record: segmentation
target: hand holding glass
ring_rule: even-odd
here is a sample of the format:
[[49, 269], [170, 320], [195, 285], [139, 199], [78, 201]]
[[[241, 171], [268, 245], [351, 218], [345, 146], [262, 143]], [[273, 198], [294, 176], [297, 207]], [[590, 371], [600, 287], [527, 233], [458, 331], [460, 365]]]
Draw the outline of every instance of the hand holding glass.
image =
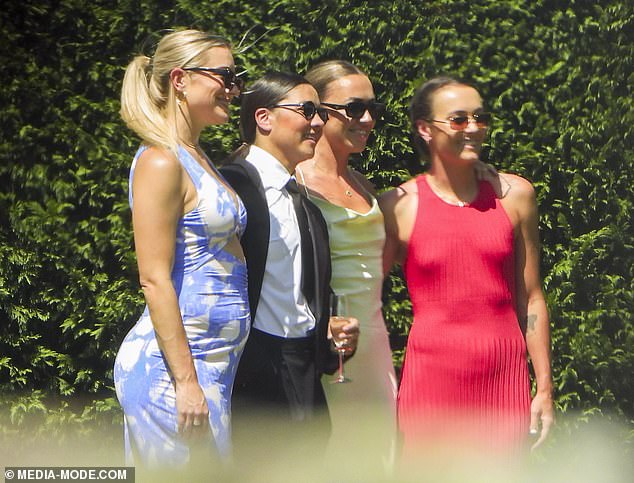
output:
[[345, 383], [350, 382], [350, 379], [345, 377], [344, 370], [343, 358], [346, 351], [346, 346], [347, 340], [345, 337], [344, 327], [350, 322], [347, 318], [339, 316], [332, 316], [330, 319], [330, 329], [332, 337], [332, 340], [338, 354], [339, 360], [338, 373], [337, 378], [330, 382], [335, 383]]

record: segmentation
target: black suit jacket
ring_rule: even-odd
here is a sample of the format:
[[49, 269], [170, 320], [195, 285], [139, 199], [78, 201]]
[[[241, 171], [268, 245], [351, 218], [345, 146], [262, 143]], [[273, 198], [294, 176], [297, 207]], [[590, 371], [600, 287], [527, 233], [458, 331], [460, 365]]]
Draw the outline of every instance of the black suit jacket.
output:
[[[256, 169], [249, 162], [239, 158], [219, 169], [240, 197], [247, 211], [247, 227], [241, 239], [241, 243], [246, 259], [248, 274], [248, 285], [251, 320], [255, 319], [260, 296], [267, 257], [270, 233], [270, 221], [268, 207], [261, 179]], [[331, 267], [328, 232], [326, 222], [318, 208], [303, 195], [302, 200], [307, 216], [314, 250], [315, 298], [310, 307], [316, 320], [316, 325], [314, 333], [315, 339], [316, 368], [318, 372], [332, 374], [337, 368], [337, 358], [330, 349], [330, 344], [327, 338], [328, 321], [330, 316], [330, 287]], [[258, 361], [249, 360], [249, 351], [245, 351], [241, 360], [239, 372], [247, 370], [254, 363], [257, 368]]]

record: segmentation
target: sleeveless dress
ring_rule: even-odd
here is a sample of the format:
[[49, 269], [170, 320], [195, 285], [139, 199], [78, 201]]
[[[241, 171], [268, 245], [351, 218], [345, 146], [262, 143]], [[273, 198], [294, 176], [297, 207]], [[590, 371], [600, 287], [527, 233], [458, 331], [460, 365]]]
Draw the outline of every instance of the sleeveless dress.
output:
[[404, 456], [420, 456], [420, 444], [465, 444], [467, 448], [497, 451], [519, 450], [528, 432], [530, 416], [530, 391], [525, 342], [515, 310], [515, 270], [513, 225], [488, 182], [480, 181], [478, 197], [472, 203], [462, 207], [446, 203], [433, 193], [424, 174], [417, 179], [419, 201], [415, 224], [410, 238], [404, 271], [413, 306], [414, 320], [409, 335], [398, 398], [399, 427], [403, 438]]
[[324, 199], [309, 194], [310, 200], [319, 207], [328, 226], [332, 268], [331, 287], [339, 299], [338, 314], [355, 316], [360, 322], [360, 337], [355, 355], [345, 363], [345, 373], [352, 381], [346, 384], [331, 384], [335, 376], [323, 375], [322, 381], [332, 422], [332, 432], [328, 451], [332, 458], [339, 458], [352, 448], [359, 454], [366, 454], [368, 464], [389, 465], [392, 460], [396, 434], [396, 402], [397, 386], [388, 334], [383, 317], [381, 300], [383, 277], [382, 255], [385, 242], [384, 220], [376, 198], [372, 197], [372, 208], [365, 214], [333, 204]]
[[[209, 410], [210, 442], [210, 460], [215, 456], [227, 456], [230, 450], [230, 405], [232, 388], [237, 366], [250, 328], [246, 263], [224, 249], [231, 237], [242, 233], [246, 225], [246, 212], [238, 197], [233, 195], [216, 179], [203, 169], [185, 149], [179, 147], [179, 160], [195, 185], [198, 196], [197, 206], [181, 218], [177, 226], [175, 255], [172, 278], [199, 382], [206, 396]], [[124, 413], [126, 464], [142, 464], [147, 467], [164, 467], [188, 463], [191, 448], [178, 435], [174, 386], [165, 360], [158, 346], [147, 305], [141, 317], [125, 338], [116, 357], [114, 375], [116, 392]], [[130, 175], [130, 205], [132, 205], [132, 182], [137, 159], [146, 147], [141, 147], [134, 158]]]

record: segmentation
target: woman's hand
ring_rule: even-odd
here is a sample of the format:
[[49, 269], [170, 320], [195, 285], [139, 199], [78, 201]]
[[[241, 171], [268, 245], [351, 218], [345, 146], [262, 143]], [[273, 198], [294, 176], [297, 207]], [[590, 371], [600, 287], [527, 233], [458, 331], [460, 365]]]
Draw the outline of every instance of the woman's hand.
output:
[[485, 163], [481, 161], [477, 161], [474, 166], [475, 173], [477, 179], [489, 181], [491, 183], [495, 182], [498, 178], [498, 173], [496, 169], [492, 165]]
[[[331, 316], [329, 321], [328, 332], [328, 338], [333, 340], [333, 332], [332, 328], [336, 325], [339, 327], [337, 340], [338, 338], [341, 342], [341, 347], [345, 349], [346, 355], [351, 355], [356, 351], [360, 330], [360, 324], [357, 318], [345, 316]], [[345, 321], [344, 324], [339, 323]]]
[[487, 181], [493, 187], [497, 197], [501, 199], [506, 197], [511, 188], [511, 183], [509, 180], [507, 175], [498, 172], [493, 166], [479, 160], [474, 166], [475, 175], [477, 179]]
[[209, 427], [209, 411], [205, 395], [200, 385], [196, 382], [176, 383], [175, 388], [178, 429], [179, 433], [187, 437], [194, 436], [208, 431]]
[[[537, 436], [537, 439], [531, 447], [531, 452], [537, 448], [544, 442], [547, 437], [549, 432], [555, 421], [552, 394], [549, 392], [538, 392], [532, 400], [531, 407], [530, 434]], [[540, 422], [541, 424], [541, 431], [540, 428]]]

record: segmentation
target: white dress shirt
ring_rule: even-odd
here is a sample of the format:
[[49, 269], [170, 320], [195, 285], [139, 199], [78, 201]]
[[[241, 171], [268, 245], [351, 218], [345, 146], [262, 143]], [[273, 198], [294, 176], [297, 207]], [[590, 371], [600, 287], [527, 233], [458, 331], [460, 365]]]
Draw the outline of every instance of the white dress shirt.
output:
[[301, 291], [301, 241], [299, 228], [291, 197], [285, 187], [291, 176], [283, 165], [267, 151], [252, 145], [245, 159], [257, 170], [261, 178], [268, 206], [270, 221], [270, 231], [268, 253], [257, 312], [252, 326], [266, 333], [286, 338], [305, 337], [315, 326], [315, 319]]

